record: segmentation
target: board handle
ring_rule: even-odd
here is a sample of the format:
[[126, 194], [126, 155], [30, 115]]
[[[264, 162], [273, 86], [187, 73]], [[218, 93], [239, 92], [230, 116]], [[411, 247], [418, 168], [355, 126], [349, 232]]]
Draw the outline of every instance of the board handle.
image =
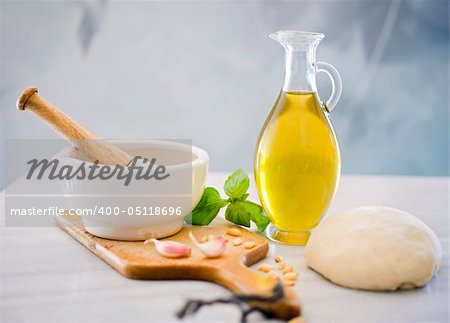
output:
[[[258, 272], [250, 268], [240, 261], [231, 261], [226, 263], [224, 267], [217, 272], [218, 276], [218, 282], [229, 289], [236, 294], [245, 295], [254, 295], [272, 297], [274, 289], [281, 282], [275, 278], [269, 276]], [[283, 290], [284, 297], [276, 301], [270, 302], [251, 302], [250, 305], [260, 308], [276, 317], [287, 320], [300, 316], [300, 305], [297, 296], [292, 288], [280, 285]]]

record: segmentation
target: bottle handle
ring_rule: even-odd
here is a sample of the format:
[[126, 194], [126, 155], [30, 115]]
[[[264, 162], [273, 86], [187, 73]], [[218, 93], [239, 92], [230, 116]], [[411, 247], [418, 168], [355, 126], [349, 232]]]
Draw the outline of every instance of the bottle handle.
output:
[[323, 62], [317, 62], [317, 73], [322, 72], [326, 73], [330, 78], [332, 86], [332, 92], [330, 98], [322, 103], [326, 111], [330, 112], [335, 107], [339, 100], [342, 93], [342, 81], [340, 76], [338, 72], [335, 67], [330, 64]]

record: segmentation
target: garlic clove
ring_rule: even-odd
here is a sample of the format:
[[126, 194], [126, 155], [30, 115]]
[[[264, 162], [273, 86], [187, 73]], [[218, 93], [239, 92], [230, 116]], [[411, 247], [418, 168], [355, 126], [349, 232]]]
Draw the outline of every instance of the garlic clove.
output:
[[198, 242], [197, 240], [191, 231], [189, 233], [190, 240], [191, 239], [194, 244], [206, 257], [211, 258], [216, 258], [221, 256], [225, 251], [226, 247], [226, 243], [225, 239], [221, 236], [216, 236], [206, 242], [202, 243]]
[[190, 247], [178, 242], [172, 241], [160, 241], [156, 239], [152, 238], [154, 239], [149, 239], [145, 241], [144, 240], [144, 244], [154, 243], [157, 251], [160, 254], [165, 257], [174, 258], [186, 257], [190, 255], [191, 253], [191, 249]]

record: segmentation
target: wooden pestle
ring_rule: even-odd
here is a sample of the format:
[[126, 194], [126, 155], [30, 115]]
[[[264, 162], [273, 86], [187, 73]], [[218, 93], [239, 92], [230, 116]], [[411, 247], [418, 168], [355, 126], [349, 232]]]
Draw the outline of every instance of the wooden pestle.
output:
[[120, 165], [124, 166], [128, 165], [133, 158], [132, 156], [86, 129], [64, 113], [41, 97], [38, 93], [37, 87], [29, 87], [23, 91], [17, 101], [17, 108], [20, 110], [29, 110], [42, 119], [61, 135], [67, 139], [88, 158], [93, 162], [97, 161], [102, 164], [111, 165]]

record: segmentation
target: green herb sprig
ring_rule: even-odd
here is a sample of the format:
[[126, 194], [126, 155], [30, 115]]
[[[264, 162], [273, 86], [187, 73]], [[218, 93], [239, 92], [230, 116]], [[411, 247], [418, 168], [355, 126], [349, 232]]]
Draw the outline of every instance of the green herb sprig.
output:
[[260, 232], [264, 231], [270, 221], [262, 207], [258, 204], [247, 200], [249, 195], [247, 192], [250, 185], [250, 181], [246, 172], [241, 167], [230, 175], [225, 182], [223, 187], [228, 199], [223, 199], [215, 188], [211, 187], [206, 187], [200, 201], [194, 209], [187, 221], [195, 225], [199, 225], [204, 226], [210, 224], [213, 219], [217, 216], [221, 208], [226, 207], [225, 218], [230, 222], [250, 228], [251, 222], [255, 223]]

